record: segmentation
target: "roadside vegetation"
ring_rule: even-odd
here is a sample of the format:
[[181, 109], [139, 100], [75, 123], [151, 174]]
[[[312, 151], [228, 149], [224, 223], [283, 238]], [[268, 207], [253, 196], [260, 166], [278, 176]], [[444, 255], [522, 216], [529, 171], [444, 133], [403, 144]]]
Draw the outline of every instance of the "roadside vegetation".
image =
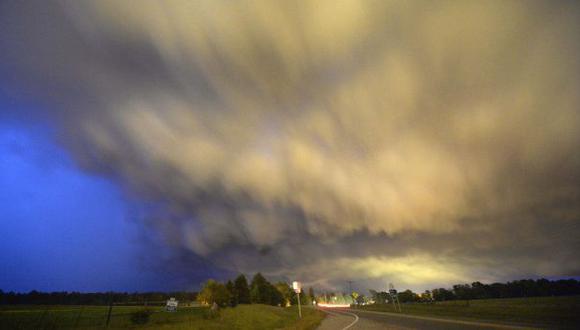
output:
[[[467, 320], [490, 321], [540, 326], [546, 326], [551, 328], [568, 327], [572, 328], [580, 324], [580, 296], [564, 296], [560, 297], [538, 297], [497, 299], [459, 300], [425, 303], [401, 303], [402, 314], [408, 314]], [[365, 310], [397, 313], [393, 304], [373, 304], [356, 307]]]
[[[345, 304], [368, 311], [396, 312], [391, 295], [384, 291], [369, 290], [368, 295], [354, 291], [350, 293], [323, 291], [316, 292], [310, 287], [297, 295], [287, 282], [271, 283], [258, 272], [250, 281], [243, 275], [226, 282], [208, 280], [199, 292], [149, 293], [94, 293], [62, 292], [44, 293], [33, 291], [28, 293], [0, 292], [0, 329], [23, 329], [100, 328], [108, 326], [112, 328], [127, 328], [260, 329], [287, 328], [298, 329], [314, 329], [326, 315], [312, 307], [313, 302], [331, 304]], [[397, 293], [404, 314], [421, 315], [456, 319], [493, 321], [554, 327], [573, 327], [580, 323], [580, 282], [574, 279], [553, 281], [539, 279], [487, 284], [476, 282], [469, 284], [458, 284], [448, 288], [438, 288], [418, 294], [409, 289]], [[176, 297], [180, 305], [176, 312], [165, 312], [165, 299]], [[299, 321], [297, 307], [299, 298], [304, 318]]]
[[[490, 321], [538, 326], [546, 326], [552, 328], [577, 328], [580, 323], [580, 282], [575, 279], [565, 279], [553, 281], [545, 279], [526, 279], [502, 283], [485, 284], [477, 281], [471, 284], [457, 284], [449, 288], [438, 288], [418, 294], [410, 290], [406, 290], [396, 293], [404, 314], [421, 315], [457, 319]], [[334, 304], [351, 304], [355, 308], [374, 311], [389, 312], [399, 312], [393, 303], [393, 297], [386, 291], [369, 290], [369, 296], [357, 292], [353, 292], [347, 295], [340, 293], [325, 293], [315, 299], [320, 302]]]
[[[249, 284], [244, 275], [239, 275], [235, 280], [223, 283], [209, 279], [198, 294], [185, 292], [177, 297], [181, 299], [176, 312], [165, 312], [164, 301], [158, 300], [169, 295], [152, 293], [148, 294], [104, 293], [81, 294], [77, 293], [57, 293], [53, 294], [34, 292], [26, 294], [2, 293], [0, 308], [0, 329], [56, 329], [71, 328], [94, 329], [106, 327], [111, 328], [178, 329], [315, 329], [325, 317], [324, 313], [311, 307], [315, 291], [310, 289], [297, 295], [287, 283], [283, 282], [272, 284], [258, 272]], [[69, 303], [85, 299], [102, 305], [79, 305], [21, 304], [27, 301], [39, 302], [54, 301]], [[303, 306], [302, 310], [303, 318], [298, 317], [297, 298]], [[133, 302], [134, 306], [127, 306]]]
[[276, 306], [286, 306], [297, 305], [298, 299], [302, 305], [311, 305], [315, 298], [315, 294], [312, 288], [306, 291], [302, 290], [298, 296], [287, 282], [270, 283], [261, 273], [256, 273], [249, 285], [246, 278], [242, 273], [233, 281], [228, 281], [224, 284], [211, 279], [206, 282], [197, 297], [197, 301], [203, 305], [213, 305], [215, 302], [218, 306], [225, 307], [233, 307], [239, 304], [262, 304]]
[[[116, 329], [125, 328], [148, 329], [295, 329], [305, 330], [314, 329], [319, 325], [325, 314], [313, 308], [306, 308], [302, 310], [303, 318], [299, 320], [296, 306], [285, 308], [257, 304], [251, 305], [240, 305], [234, 308], [226, 308], [219, 310], [215, 316], [211, 317], [209, 307], [183, 307], [174, 312], [165, 312], [161, 307], [119, 306], [114, 308], [110, 321], [109, 328]], [[64, 329], [68, 328], [91, 329], [101, 329], [106, 326], [108, 307], [104, 306], [3, 306], [0, 310], [0, 329]]]

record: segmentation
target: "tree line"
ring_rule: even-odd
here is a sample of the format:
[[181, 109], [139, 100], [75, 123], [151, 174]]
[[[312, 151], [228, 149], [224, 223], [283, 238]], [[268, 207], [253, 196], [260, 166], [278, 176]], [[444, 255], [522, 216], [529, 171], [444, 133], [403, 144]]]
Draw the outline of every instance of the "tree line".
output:
[[33, 290], [27, 293], [7, 292], [0, 290], [0, 304], [19, 304], [42, 305], [108, 305], [112, 303], [119, 305], [127, 304], [128, 305], [164, 304], [167, 299], [174, 297], [180, 301], [195, 301], [198, 293], [185, 291], [173, 292], [147, 292], [143, 293], [109, 292], [85, 293], [77, 292], [41, 292]]
[[504, 298], [530, 297], [553, 296], [580, 295], [580, 281], [573, 279], [565, 279], [553, 281], [542, 279], [535, 280], [531, 279], [526, 279], [503, 283], [484, 284], [480, 282], [473, 282], [471, 285], [467, 284], [459, 284], [455, 285], [450, 289], [439, 288], [432, 291], [433, 299], [438, 301], [458, 299], [462, 300], [477, 299]]
[[[209, 279], [204, 285], [200, 293], [186, 291], [168, 292], [147, 292], [143, 293], [109, 292], [86, 293], [74, 292], [47, 292], [31, 291], [27, 293], [7, 292], [0, 290], [0, 305], [11, 304], [52, 305], [107, 305], [111, 303], [118, 305], [131, 305], [164, 304], [167, 299], [174, 297], [181, 302], [190, 302], [196, 300], [203, 304], [211, 304], [215, 302], [221, 306], [235, 306], [239, 304], [250, 304], [254, 303], [278, 306], [287, 306], [297, 304], [297, 296], [289, 284], [284, 282], [270, 283], [262, 274], [257, 273], [249, 284], [245, 276], [241, 274], [233, 281], [222, 283]], [[470, 284], [457, 284], [449, 288], [438, 288], [418, 294], [410, 290], [399, 292], [398, 297], [401, 303], [481, 299], [530, 297], [580, 295], [580, 281], [573, 279], [565, 279], [552, 281], [545, 279], [525, 279], [502, 283], [484, 284], [480, 282], [474, 282]], [[332, 293], [323, 293], [316, 295], [313, 289], [309, 288], [299, 295], [301, 304], [308, 305], [314, 301], [329, 303], [375, 303], [380, 304], [389, 302], [390, 297], [386, 291], [369, 290], [369, 297], [355, 292], [350, 294]]]
[[[552, 281], [545, 279], [525, 279], [502, 283], [484, 284], [480, 282], [474, 282], [471, 284], [457, 284], [452, 286], [452, 288], [439, 288], [431, 290], [427, 290], [421, 294], [414, 293], [410, 290], [406, 290], [398, 293], [398, 298], [401, 303], [459, 300], [486, 299], [511, 298], [553, 296], [580, 295], [580, 281], [573, 279], [565, 279]], [[369, 290], [370, 292], [372, 301], [379, 304], [388, 302], [389, 294], [383, 291], [379, 292], [374, 290]]]
[[306, 292], [302, 291], [298, 296], [287, 282], [270, 283], [261, 273], [257, 273], [253, 277], [249, 285], [246, 276], [241, 274], [233, 281], [229, 280], [225, 283], [221, 283], [211, 279], [205, 283], [197, 298], [198, 302], [205, 305], [211, 305], [215, 303], [221, 307], [229, 306], [233, 307], [239, 304], [263, 304], [277, 306], [288, 306], [297, 304], [299, 298], [302, 305], [312, 304], [315, 295], [314, 291], [311, 287]]

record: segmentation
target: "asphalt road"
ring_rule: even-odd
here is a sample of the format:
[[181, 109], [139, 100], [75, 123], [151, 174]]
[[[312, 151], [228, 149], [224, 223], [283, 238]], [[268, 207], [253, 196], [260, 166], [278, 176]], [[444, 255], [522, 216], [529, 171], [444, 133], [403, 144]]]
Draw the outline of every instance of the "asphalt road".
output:
[[329, 314], [322, 323], [318, 329], [321, 330], [351, 330], [366, 329], [370, 330], [377, 329], [418, 329], [443, 330], [466, 329], [470, 330], [481, 329], [532, 329], [529, 328], [483, 322], [452, 320], [428, 317], [405, 315], [390, 313], [363, 311], [350, 309], [324, 308], [319, 309]]

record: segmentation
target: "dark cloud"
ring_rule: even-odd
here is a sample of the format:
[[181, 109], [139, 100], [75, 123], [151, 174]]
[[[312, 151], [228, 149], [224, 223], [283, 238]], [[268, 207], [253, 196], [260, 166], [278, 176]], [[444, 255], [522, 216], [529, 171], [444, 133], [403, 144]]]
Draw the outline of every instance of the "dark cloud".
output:
[[13, 84], [50, 103], [72, 153], [86, 169], [108, 173], [142, 196], [165, 206], [148, 224], [165, 236], [182, 260], [199, 256], [231, 271], [259, 271], [329, 285], [348, 277], [375, 282], [385, 278], [417, 287], [481, 279], [493, 280], [524, 276], [580, 275], [580, 260], [573, 255], [580, 247], [580, 157], [579, 68], [578, 55], [579, 9], [573, 2], [472, 2], [404, 3], [347, 1], [341, 2], [171, 2], [143, 1], [138, 8], [126, 1], [71, 2], [2, 3], [2, 70]]

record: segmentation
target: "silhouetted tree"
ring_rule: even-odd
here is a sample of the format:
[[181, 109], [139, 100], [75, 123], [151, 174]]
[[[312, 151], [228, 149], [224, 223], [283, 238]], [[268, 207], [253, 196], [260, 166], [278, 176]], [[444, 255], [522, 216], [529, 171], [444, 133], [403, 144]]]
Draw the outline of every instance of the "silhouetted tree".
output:
[[455, 298], [453, 292], [444, 288], [440, 288], [432, 290], [432, 294], [435, 301], [443, 301], [454, 300]]
[[415, 302], [419, 301], [419, 296], [415, 293], [410, 290], [406, 290], [402, 292], [401, 291], [398, 295], [398, 298], [401, 303], [411, 302]]
[[388, 302], [389, 295], [387, 292], [383, 291], [379, 292], [371, 289], [369, 291], [371, 298], [374, 302], [376, 304], [384, 304]]
[[295, 294], [293, 290], [288, 283], [284, 282], [279, 282], [275, 284], [276, 289], [280, 292], [283, 298], [283, 300], [282, 305], [285, 306], [290, 305]]
[[240, 304], [249, 304], [251, 303], [250, 296], [250, 292], [247, 281], [246, 277], [242, 274], [240, 274], [235, 280], [234, 284], [235, 290], [237, 294], [237, 303]]
[[312, 287], [309, 287], [308, 292], [308, 293], [310, 304], [312, 304], [312, 302], [316, 300], [315, 295], [315, 293]]
[[470, 285], [468, 284], [456, 284], [458, 285], [453, 285], [453, 292], [456, 298], [462, 300], [469, 300], [473, 298], [472, 295], [472, 289]]
[[229, 293], [224, 284], [215, 281], [210, 279], [206, 283], [197, 297], [199, 302], [202, 304], [213, 304], [214, 302], [220, 306], [224, 307], [227, 306], [230, 301], [230, 297]]
[[235, 287], [232, 281], [230, 280], [229, 279], [225, 286], [228, 292], [229, 296], [229, 304], [231, 307], [235, 307], [238, 303], [238, 295], [236, 291]]
[[270, 304], [269, 298], [269, 294], [267, 291], [267, 282], [261, 273], [256, 273], [253, 278], [250, 287], [250, 297], [251, 303], [266, 304]]
[[273, 305], [274, 306], [283, 306], [285, 300], [281, 292], [273, 285], [268, 282], [267, 283], [267, 290], [269, 297], [269, 304]]

